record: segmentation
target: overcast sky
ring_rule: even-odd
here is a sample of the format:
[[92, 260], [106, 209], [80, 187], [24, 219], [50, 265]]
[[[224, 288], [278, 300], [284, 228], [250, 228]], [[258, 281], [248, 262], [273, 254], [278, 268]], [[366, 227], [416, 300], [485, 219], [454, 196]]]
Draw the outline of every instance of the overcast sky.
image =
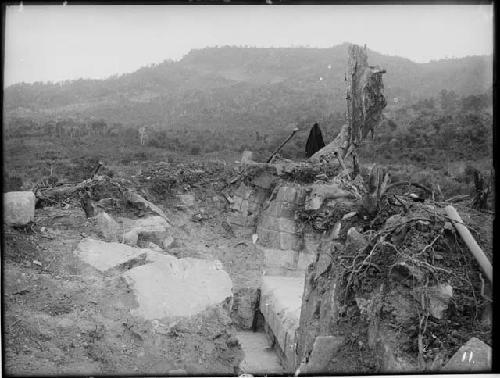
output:
[[366, 44], [368, 48], [385, 54], [402, 56], [418, 62], [426, 62], [432, 59], [472, 55], [493, 54], [493, 7], [489, 5], [288, 5], [226, 5], [222, 6], [178, 5], [127, 5], [123, 6], [73, 5], [69, 4], [64, 6], [9, 6], [6, 13], [5, 36], [5, 85], [21, 82], [50, 81], [84, 78], [105, 78], [111, 75], [131, 72], [143, 66], [169, 59], [179, 59], [191, 49], [220, 45], [245, 45], [261, 47], [283, 47], [292, 46], [329, 47], [345, 42]]

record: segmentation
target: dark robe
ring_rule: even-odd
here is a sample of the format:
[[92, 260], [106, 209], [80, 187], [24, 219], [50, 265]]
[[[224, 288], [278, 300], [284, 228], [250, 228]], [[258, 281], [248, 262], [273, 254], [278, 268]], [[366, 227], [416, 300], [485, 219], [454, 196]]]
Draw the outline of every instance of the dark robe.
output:
[[325, 146], [320, 128], [318, 124], [319, 123], [315, 123], [310, 131], [305, 150], [307, 159], [313, 155], [318, 151]]

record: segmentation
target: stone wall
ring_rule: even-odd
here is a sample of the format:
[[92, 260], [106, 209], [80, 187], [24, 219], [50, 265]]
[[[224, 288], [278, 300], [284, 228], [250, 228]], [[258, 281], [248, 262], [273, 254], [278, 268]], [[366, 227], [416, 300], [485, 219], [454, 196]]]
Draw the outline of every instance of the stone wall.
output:
[[298, 333], [298, 344], [297, 351], [298, 361], [306, 365], [313, 351], [313, 347], [316, 337], [321, 336], [329, 336], [334, 335], [335, 331], [334, 326], [338, 312], [337, 305], [338, 272], [335, 266], [333, 258], [333, 254], [335, 250], [341, 247], [340, 243], [330, 242], [325, 242], [321, 243], [316, 255], [315, 261], [308, 268], [305, 275], [305, 286], [302, 304], [300, 322]]
[[297, 227], [295, 219], [295, 212], [299, 206], [303, 206], [305, 193], [303, 187], [299, 186], [294, 186], [286, 184], [278, 187], [275, 198], [270, 200], [268, 205], [261, 213], [257, 227], [257, 233], [259, 236], [259, 244], [269, 248], [275, 248], [285, 250], [293, 250], [297, 251], [302, 249], [303, 242], [301, 236], [297, 231]]

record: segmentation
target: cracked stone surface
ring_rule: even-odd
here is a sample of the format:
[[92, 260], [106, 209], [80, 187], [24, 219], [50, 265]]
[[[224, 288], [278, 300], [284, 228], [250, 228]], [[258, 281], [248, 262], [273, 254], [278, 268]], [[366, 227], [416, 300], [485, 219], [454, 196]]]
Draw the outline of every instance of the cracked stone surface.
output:
[[133, 290], [139, 306], [131, 310], [131, 314], [140, 316], [148, 320], [161, 319], [171, 317], [184, 317], [196, 314], [212, 306], [218, 305], [232, 296], [232, 283], [228, 273], [223, 270], [222, 265], [218, 260], [207, 260], [191, 258], [178, 259], [170, 255], [149, 251], [147, 259], [150, 263], [133, 268], [122, 274], [128, 284]]

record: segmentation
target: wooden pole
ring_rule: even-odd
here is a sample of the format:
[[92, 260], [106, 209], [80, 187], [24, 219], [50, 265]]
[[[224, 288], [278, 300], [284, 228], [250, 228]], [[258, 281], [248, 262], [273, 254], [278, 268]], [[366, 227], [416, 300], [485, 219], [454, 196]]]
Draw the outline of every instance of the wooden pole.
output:
[[452, 220], [455, 227], [470, 251], [476, 259], [485, 274], [491, 283], [493, 279], [492, 265], [487, 257], [482, 250], [473, 237], [470, 232], [464, 224], [461, 218], [456, 210], [452, 205], [445, 206], [445, 210], [449, 218]]
[[295, 134], [295, 133], [300, 130], [296, 127], [285, 141], [274, 151], [266, 162], [267, 163], [271, 163], [276, 154], [280, 153], [279, 152], [284, 146]]

